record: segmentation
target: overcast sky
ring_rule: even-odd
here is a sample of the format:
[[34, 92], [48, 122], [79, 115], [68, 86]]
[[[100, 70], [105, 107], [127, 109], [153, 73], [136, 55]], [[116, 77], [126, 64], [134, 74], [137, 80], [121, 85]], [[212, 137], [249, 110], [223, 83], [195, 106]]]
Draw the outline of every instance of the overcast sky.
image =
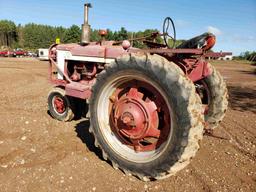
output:
[[[95, 29], [106, 28], [117, 30], [123, 26], [129, 31], [137, 31], [147, 29], [155, 29], [162, 30], [162, 22], [166, 16], [172, 17], [175, 23], [178, 39], [187, 39], [205, 32], [210, 31], [217, 35], [217, 43], [213, 50], [218, 51], [231, 51], [236, 55], [247, 50], [252, 51], [256, 51], [256, 0], [234, 0], [232, 1], [218, 0], [136, 0], [87, 0], [92, 3], [93, 7], [90, 11], [90, 21], [91, 27]], [[5, 19], [11, 20], [18, 24], [35, 23], [68, 27], [73, 24], [80, 25], [83, 21], [83, 5], [86, 0], [7, 0], [0, 0], [0, 20]]]

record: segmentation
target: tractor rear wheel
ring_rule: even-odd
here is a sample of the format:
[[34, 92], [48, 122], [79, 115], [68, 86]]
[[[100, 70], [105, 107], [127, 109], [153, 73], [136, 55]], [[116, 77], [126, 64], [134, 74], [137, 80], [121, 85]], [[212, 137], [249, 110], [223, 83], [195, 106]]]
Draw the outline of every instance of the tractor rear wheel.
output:
[[195, 83], [196, 85], [196, 89], [200, 96], [202, 100], [202, 104], [205, 106], [205, 110], [204, 114], [207, 125], [206, 129], [212, 130], [217, 127], [224, 117], [228, 106], [228, 93], [225, 81], [224, 80], [218, 71], [214, 67], [209, 64], [211, 66], [212, 70], [212, 74], [204, 79], [199, 81]]
[[66, 96], [65, 94], [65, 90], [59, 87], [55, 87], [49, 92], [48, 97], [48, 108], [50, 113], [52, 117], [60, 121], [69, 121], [73, 119], [74, 118], [74, 114], [72, 110], [73, 107], [71, 106], [72, 104], [71, 99]]
[[100, 73], [97, 77], [97, 81], [93, 87], [93, 92], [92, 97], [89, 102], [91, 123], [90, 130], [95, 138], [95, 146], [101, 148], [104, 160], [110, 160], [114, 168], [119, 168], [129, 175], [133, 175], [145, 181], [156, 179], [162, 179], [174, 174], [185, 167], [194, 156], [199, 148], [199, 142], [202, 138], [203, 130], [203, 115], [201, 112], [201, 102], [199, 97], [195, 92], [195, 88], [192, 82], [187, 78], [179, 67], [160, 56], [147, 54], [139, 55], [130, 54], [117, 59], [113, 62], [106, 66], [106, 70]]

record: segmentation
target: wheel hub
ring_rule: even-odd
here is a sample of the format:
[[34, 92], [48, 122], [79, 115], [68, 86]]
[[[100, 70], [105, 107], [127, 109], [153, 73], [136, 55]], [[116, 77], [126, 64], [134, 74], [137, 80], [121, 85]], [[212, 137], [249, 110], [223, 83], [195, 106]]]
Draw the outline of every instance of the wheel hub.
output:
[[135, 151], [139, 151], [150, 150], [156, 148], [156, 141], [152, 146], [152, 143], [146, 146], [146, 147], [141, 145], [141, 142], [148, 142], [148, 139], [153, 138], [159, 139], [160, 135], [160, 131], [158, 128], [159, 124], [158, 109], [155, 102], [154, 102], [149, 99], [145, 99], [143, 93], [139, 92], [137, 88], [130, 88], [128, 92], [123, 95], [120, 99], [116, 99], [115, 100], [116, 96], [111, 96], [109, 100], [113, 103], [111, 109], [112, 118], [111, 118], [114, 132], [118, 134], [124, 141], [127, 144], [134, 147]]
[[135, 125], [134, 119], [133, 115], [129, 112], [125, 112], [123, 113], [121, 118], [123, 123], [128, 126], [126, 127], [128, 128], [133, 128]]
[[138, 139], [143, 138], [149, 127], [150, 117], [146, 107], [143, 103], [135, 98], [127, 97], [123, 99], [122, 99], [115, 104], [114, 116], [116, 129], [122, 134], [127, 137], [131, 139]]
[[54, 102], [54, 108], [55, 108], [57, 112], [61, 114], [62, 113], [64, 113], [66, 108], [65, 107], [64, 101], [61, 97], [57, 97], [57, 95], [54, 99], [53, 104]]

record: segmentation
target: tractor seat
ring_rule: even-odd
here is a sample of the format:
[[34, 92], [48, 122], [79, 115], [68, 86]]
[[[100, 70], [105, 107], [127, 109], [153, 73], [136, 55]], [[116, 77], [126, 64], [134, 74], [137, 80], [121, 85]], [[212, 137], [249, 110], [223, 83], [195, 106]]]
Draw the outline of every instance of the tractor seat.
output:
[[193, 38], [183, 42], [183, 43], [176, 47], [176, 48], [181, 49], [204, 49], [202, 50], [206, 51], [212, 48], [214, 45], [216, 41], [216, 36], [211, 33], [204, 33], [201, 35], [197, 36]]

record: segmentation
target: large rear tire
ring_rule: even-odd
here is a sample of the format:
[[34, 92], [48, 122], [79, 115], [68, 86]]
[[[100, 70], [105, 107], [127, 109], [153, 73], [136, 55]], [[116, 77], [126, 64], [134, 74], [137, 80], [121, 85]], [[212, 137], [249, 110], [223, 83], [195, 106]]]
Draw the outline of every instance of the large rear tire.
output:
[[226, 111], [228, 107], [228, 92], [225, 81], [224, 80], [220, 73], [214, 67], [209, 64], [212, 70], [212, 74], [204, 79], [199, 81], [200, 82], [196, 82], [197, 89], [198, 94], [200, 91], [201, 100], [202, 98], [202, 103], [206, 106], [205, 115], [205, 121], [207, 125], [206, 129], [212, 130], [216, 128], [223, 119], [225, 115]]
[[147, 54], [139, 55], [130, 54], [117, 59], [106, 67], [106, 70], [100, 73], [97, 77], [97, 81], [92, 90], [93, 92], [92, 97], [89, 102], [91, 123], [90, 130], [93, 134], [95, 138], [95, 146], [101, 148], [104, 160], [110, 160], [114, 168], [119, 168], [127, 174], [136, 176], [142, 180], [146, 181], [154, 179], [162, 179], [172, 175], [185, 167], [195, 155], [199, 147], [199, 142], [202, 138], [203, 130], [203, 117], [201, 103], [199, 96], [195, 92], [195, 88], [192, 81], [187, 78], [179, 67], [160, 56]]

